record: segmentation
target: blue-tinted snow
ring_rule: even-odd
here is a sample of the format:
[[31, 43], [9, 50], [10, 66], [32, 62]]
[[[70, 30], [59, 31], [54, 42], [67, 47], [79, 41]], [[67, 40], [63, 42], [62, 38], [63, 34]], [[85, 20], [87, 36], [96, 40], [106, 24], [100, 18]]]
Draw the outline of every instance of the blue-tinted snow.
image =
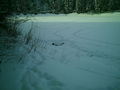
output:
[[[80, 22], [74, 23], [76, 22], [34, 22], [30, 21], [20, 25], [21, 29], [22, 27], [23, 37], [32, 27], [32, 39], [38, 41], [34, 44], [36, 49], [27, 54], [24, 52], [25, 55], [21, 64], [9, 64], [11, 63], [1, 65], [2, 72], [0, 72], [0, 90], [102, 90], [119, 90], [120, 88], [120, 53], [120, 39], [119, 41], [120, 35], [120, 23], [118, 22], [99, 22], [95, 23], [95, 22], [91, 23], [83, 22], [85, 23]], [[23, 46], [23, 48], [21, 43], [21, 48], [18, 49], [25, 52], [24, 47], [29, 47], [29, 44], [25, 46]], [[65, 43], [59, 46], [52, 45], [52, 43]]]

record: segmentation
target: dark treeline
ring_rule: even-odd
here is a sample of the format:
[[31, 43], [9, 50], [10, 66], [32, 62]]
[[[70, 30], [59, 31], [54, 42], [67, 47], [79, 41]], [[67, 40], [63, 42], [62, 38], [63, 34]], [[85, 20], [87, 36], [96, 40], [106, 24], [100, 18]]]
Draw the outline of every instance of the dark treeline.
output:
[[70, 13], [75, 12], [80, 13], [93, 12], [98, 13], [110, 11], [110, 12], [113, 11], [120, 10], [120, 0], [0, 0], [0, 13], [25, 13], [23, 14], [28, 13], [47, 13], [45, 12], [54, 13]]

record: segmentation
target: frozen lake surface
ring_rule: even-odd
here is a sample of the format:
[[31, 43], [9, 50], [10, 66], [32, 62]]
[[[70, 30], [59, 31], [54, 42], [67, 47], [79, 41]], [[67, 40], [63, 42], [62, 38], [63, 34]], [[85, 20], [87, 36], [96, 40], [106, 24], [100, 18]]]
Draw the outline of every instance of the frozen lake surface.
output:
[[12, 51], [18, 54], [18, 57], [15, 57], [17, 60], [20, 54], [21, 55], [23, 56], [22, 61], [19, 63], [9, 63], [11, 62], [1, 64], [0, 67], [1, 71], [0, 72], [0, 90], [120, 90], [120, 22], [34, 22], [30, 21], [20, 25], [23, 31], [23, 34], [27, 33], [30, 28], [32, 28], [32, 35], [35, 42], [32, 44], [35, 48], [30, 51], [25, 50], [29, 48], [29, 43], [28, 45], [24, 45], [23, 43], [18, 44], [17, 48]]

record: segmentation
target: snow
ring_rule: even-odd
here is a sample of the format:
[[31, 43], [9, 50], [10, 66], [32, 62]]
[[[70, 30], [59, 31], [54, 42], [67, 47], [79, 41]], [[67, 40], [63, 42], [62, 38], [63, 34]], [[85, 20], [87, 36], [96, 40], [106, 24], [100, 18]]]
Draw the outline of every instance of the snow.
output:
[[[25, 23], [22, 23], [19, 27], [22, 31], [24, 37], [32, 27], [32, 38], [38, 42], [34, 43], [35, 47], [35, 50], [33, 50], [28, 54], [23, 53], [25, 47], [29, 47], [31, 45], [25, 45], [21, 44], [21, 48], [18, 49], [26, 56], [23, 59], [24, 63], [20, 64], [12, 64], [8, 63], [1, 66], [3, 70], [0, 73], [0, 86], [1, 90], [58, 90], [113, 90], [119, 90], [120, 88], [120, 61], [120, 37], [119, 32], [120, 34], [120, 22], [119, 18], [120, 14], [110, 15], [104, 14], [100, 15], [88, 16], [71, 14], [69, 15], [61, 15], [53, 16], [49, 15], [41, 16], [42, 15], [30, 17], [29, 15], [30, 20]], [[57, 46], [51, 44], [53, 43], [58, 44]], [[78, 16], [83, 16], [82, 18]], [[88, 21], [91, 19], [93, 21]], [[110, 18], [114, 16], [114, 18]], [[13, 66], [15, 69], [14, 71]]]
[[34, 22], [120, 22], [120, 13], [118, 12], [114, 12], [116, 13], [110, 13], [96, 14], [79, 14], [75, 13], [67, 14], [48, 14], [50, 13], [46, 14], [40, 14], [36, 15], [32, 14], [31, 16], [31, 14], [25, 15], [18, 15], [17, 17], [20, 19], [27, 19], [25, 18], [30, 19]]

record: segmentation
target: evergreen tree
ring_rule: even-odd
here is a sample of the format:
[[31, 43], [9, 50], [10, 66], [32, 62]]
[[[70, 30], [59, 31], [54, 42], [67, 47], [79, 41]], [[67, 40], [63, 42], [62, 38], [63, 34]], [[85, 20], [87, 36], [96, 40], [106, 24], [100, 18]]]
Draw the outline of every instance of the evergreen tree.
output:
[[7, 13], [11, 12], [18, 13], [40, 13], [44, 12], [59, 13], [70, 13], [75, 12], [79, 13], [92, 12], [96, 12], [101, 13], [99, 12], [113, 11], [120, 10], [120, 0], [0, 0], [0, 13]]

